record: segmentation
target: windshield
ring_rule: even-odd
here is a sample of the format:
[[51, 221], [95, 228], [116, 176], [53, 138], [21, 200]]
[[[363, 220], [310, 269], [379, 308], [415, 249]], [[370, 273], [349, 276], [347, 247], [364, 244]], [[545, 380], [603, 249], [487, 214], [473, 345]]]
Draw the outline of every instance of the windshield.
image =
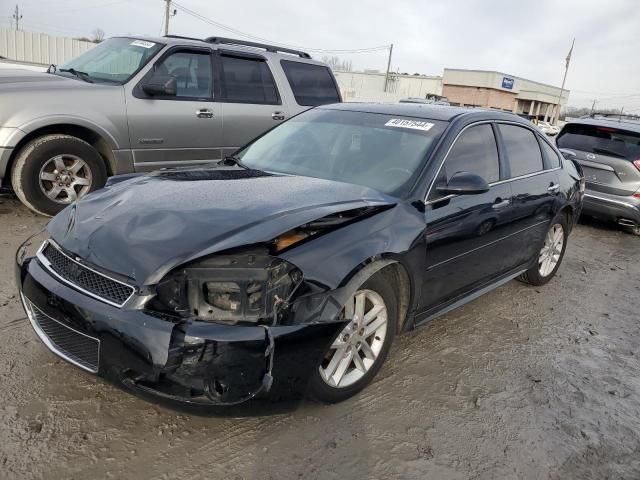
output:
[[58, 67], [58, 71], [65, 69], [70, 69], [87, 74], [90, 80], [94, 82], [104, 82], [122, 84], [126, 82], [150, 60], [165, 45], [158, 43], [128, 38], [113, 38], [106, 40], [77, 57]]
[[369, 113], [322, 109], [314, 109], [297, 116], [270, 131], [237, 153], [236, 158], [249, 168], [294, 175], [299, 175], [345, 182], [370, 187], [388, 194], [400, 196], [410, 187], [436, 140], [444, 130], [446, 122]]
[[590, 153], [606, 155], [633, 161], [640, 158], [640, 133], [636, 133], [629, 131], [610, 127], [580, 124], [567, 124], [562, 131], [557, 141], [557, 147], [578, 150]]

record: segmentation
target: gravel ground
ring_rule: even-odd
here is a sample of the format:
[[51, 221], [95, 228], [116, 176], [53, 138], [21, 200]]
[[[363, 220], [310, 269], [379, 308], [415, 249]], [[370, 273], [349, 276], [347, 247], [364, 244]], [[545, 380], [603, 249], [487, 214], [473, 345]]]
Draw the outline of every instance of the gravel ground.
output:
[[640, 479], [640, 324], [637, 313], [640, 309], [640, 239], [596, 223], [580, 224], [571, 235], [565, 260], [556, 278], [545, 287], [532, 288], [514, 281], [412, 333], [397, 338], [387, 361], [374, 383], [354, 399], [330, 407], [305, 401], [280, 412], [255, 412], [255, 416], [196, 416], [163, 408], [134, 397], [59, 360], [37, 340], [24, 315], [13, 280], [13, 255], [20, 241], [46, 223], [6, 196], [0, 204], [0, 478], [97, 478], [352, 479], [387, 478], [480, 479], [513, 478], [540, 479]]

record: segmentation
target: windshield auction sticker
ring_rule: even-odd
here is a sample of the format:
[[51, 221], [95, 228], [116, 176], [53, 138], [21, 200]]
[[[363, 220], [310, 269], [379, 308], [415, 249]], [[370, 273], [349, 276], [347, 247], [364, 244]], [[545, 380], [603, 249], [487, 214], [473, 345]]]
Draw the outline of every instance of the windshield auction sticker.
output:
[[402, 119], [390, 119], [385, 125], [385, 126], [401, 128], [406, 128], [425, 131], [429, 131], [435, 124], [427, 122], [422, 121]]
[[155, 44], [156, 43], [142, 40], [136, 40], [132, 42], [131, 41], [130, 45], [135, 46], [137, 46], [145, 48], [152, 48]]

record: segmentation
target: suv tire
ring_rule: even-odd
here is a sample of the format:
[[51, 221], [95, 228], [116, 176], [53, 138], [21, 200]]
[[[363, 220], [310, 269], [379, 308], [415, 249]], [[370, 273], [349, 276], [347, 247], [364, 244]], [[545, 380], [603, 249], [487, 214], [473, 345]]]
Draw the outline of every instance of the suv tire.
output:
[[14, 191], [23, 204], [35, 212], [47, 216], [53, 216], [75, 200], [94, 190], [101, 188], [106, 182], [108, 176], [105, 164], [99, 153], [88, 143], [76, 137], [63, 134], [51, 134], [36, 138], [27, 144], [19, 151], [12, 169], [11, 181]]

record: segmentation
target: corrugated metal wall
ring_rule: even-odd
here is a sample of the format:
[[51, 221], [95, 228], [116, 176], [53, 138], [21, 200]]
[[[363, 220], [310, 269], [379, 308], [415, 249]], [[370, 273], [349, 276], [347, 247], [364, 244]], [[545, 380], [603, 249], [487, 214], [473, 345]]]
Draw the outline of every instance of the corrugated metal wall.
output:
[[76, 40], [68, 37], [53, 36], [47, 34], [18, 31], [6, 28], [0, 28], [0, 56], [12, 60], [46, 65], [53, 64], [59, 65], [95, 46], [94, 43]]

